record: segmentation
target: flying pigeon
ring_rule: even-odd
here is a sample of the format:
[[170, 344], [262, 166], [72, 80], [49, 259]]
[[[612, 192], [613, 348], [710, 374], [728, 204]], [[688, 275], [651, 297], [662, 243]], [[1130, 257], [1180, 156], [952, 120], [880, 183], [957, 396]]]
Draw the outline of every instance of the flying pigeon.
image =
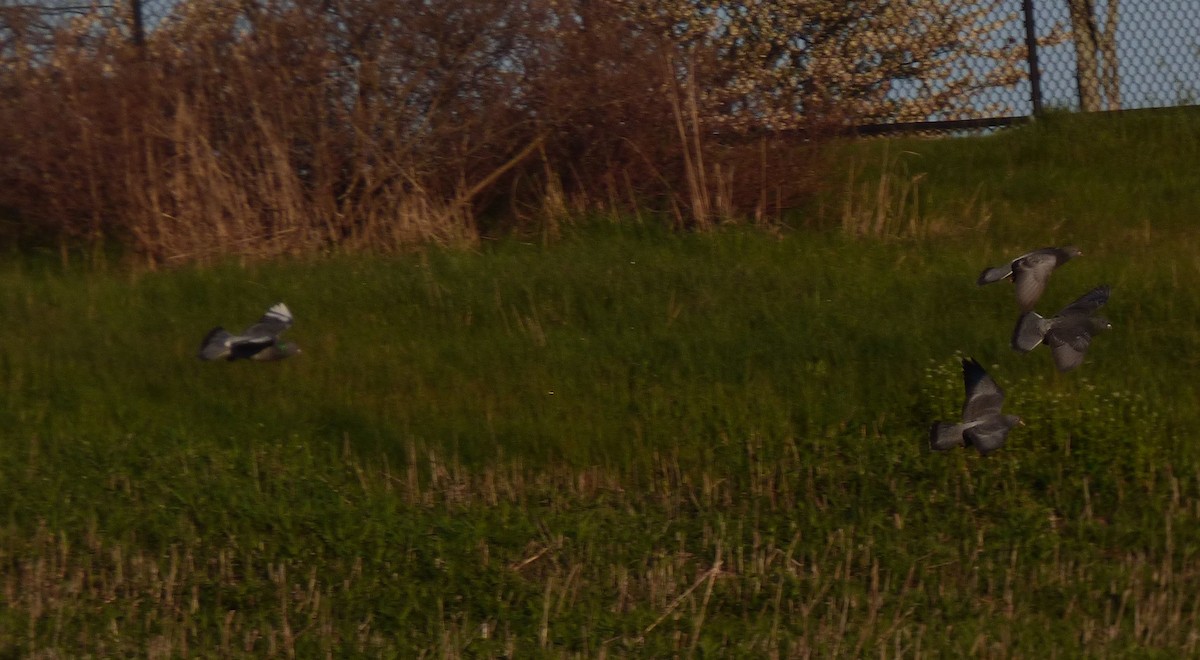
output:
[[1012, 427], [1023, 423], [1019, 416], [1000, 414], [1004, 393], [978, 362], [965, 357], [962, 362], [966, 399], [963, 406], [963, 422], [934, 422], [930, 432], [930, 446], [932, 450], [941, 451], [964, 445], [975, 447], [981, 455], [987, 455], [1003, 446]]
[[239, 359], [249, 359], [261, 361], [279, 360], [301, 352], [294, 343], [279, 341], [278, 336], [293, 324], [293, 316], [285, 304], [281, 302], [269, 308], [259, 321], [238, 335], [233, 335], [220, 326], [213, 328], [205, 337], [198, 352], [198, 358], [202, 360], [212, 360], [225, 359], [231, 361]]
[[1016, 298], [1022, 312], [1030, 312], [1043, 292], [1051, 272], [1069, 260], [1082, 254], [1080, 250], [1072, 245], [1063, 247], [1046, 247], [1018, 257], [1007, 265], [985, 269], [976, 281], [981, 286], [1011, 277], [1015, 286]]
[[1017, 320], [1012, 339], [1012, 348], [1023, 353], [1028, 352], [1044, 341], [1051, 349], [1054, 361], [1059, 371], [1066, 372], [1078, 367], [1082, 362], [1093, 335], [1111, 328], [1109, 321], [1102, 317], [1091, 316], [1097, 309], [1106, 303], [1110, 295], [1110, 286], [1102, 285], [1093, 289], [1071, 303], [1052, 318], [1047, 319], [1032, 311], [1025, 313]]

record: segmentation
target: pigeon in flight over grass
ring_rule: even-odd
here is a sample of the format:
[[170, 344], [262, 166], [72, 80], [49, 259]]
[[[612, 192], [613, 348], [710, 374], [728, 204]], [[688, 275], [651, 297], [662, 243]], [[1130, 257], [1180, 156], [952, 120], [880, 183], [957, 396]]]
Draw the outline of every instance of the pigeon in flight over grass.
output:
[[284, 303], [278, 303], [268, 309], [259, 321], [238, 335], [234, 335], [219, 326], [211, 330], [203, 340], [198, 353], [199, 360], [228, 360], [247, 359], [263, 361], [284, 359], [301, 351], [294, 343], [279, 341], [278, 336], [293, 324], [293, 315]]
[[1023, 423], [1019, 416], [1001, 414], [1004, 393], [978, 362], [970, 358], [963, 358], [962, 363], [966, 398], [963, 409], [962, 422], [934, 422], [930, 432], [930, 446], [933, 451], [944, 451], [959, 446], [974, 446], [984, 457], [1003, 446], [1012, 427]]
[[1015, 286], [1016, 298], [1022, 312], [1030, 312], [1043, 292], [1051, 272], [1069, 260], [1082, 254], [1080, 250], [1072, 245], [1063, 247], [1046, 247], [1018, 257], [1007, 265], [985, 269], [976, 281], [981, 286], [1011, 277]]
[[1060, 371], [1070, 371], [1080, 365], [1094, 335], [1111, 328], [1109, 321], [1102, 317], [1093, 316], [1094, 312], [1108, 301], [1111, 287], [1103, 285], [1093, 289], [1071, 303], [1052, 318], [1045, 318], [1031, 311], [1022, 315], [1015, 326], [1012, 341], [1012, 348], [1023, 353], [1028, 352], [1043, 342], [1051, 348], [1055, 364]]

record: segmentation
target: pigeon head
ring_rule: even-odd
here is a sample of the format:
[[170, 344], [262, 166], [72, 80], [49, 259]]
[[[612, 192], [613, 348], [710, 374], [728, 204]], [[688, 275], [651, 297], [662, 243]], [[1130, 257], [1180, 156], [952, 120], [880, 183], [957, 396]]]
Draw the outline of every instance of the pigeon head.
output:
[[278, 350], [286, 356], [290, 356], [302, 353], [301, 348], [293, 342], [281, 342], [276, 345]]

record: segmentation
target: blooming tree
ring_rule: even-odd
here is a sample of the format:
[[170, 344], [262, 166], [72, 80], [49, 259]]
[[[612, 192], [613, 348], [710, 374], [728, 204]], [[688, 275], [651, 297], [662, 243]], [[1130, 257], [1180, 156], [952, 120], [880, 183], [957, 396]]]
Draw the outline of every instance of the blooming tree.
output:
[[1027, 76], [1019, 12], [1007, 0], [662, 0], [614, 0], [650, 29], [691, 55], [679, 65], [704, 70], [705, 75], [690, 75], [704, 87], [698, 91], [706, 121], [739, 129], [755, 128], [784, 129], [798, 126], [815, 114], [839, 117], [848, 122], [895, 121], [966, 118], [1004, 110], [984, 100], [979, 92], [1017, 84]]

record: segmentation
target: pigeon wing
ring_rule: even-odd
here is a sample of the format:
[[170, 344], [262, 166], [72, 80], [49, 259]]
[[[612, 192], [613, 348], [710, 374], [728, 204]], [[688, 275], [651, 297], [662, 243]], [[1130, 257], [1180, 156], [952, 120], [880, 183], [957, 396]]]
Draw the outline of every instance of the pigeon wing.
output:
[[290, 311], [284, 303], [278, 303], [270, 308], [255, 324], [245, 330], [239, 338], [260, 341], [265, 338], [273, 341], [276, 337], [291, 326], [293, 322], [293, 317]]
[[1047, 343], [1051, 347], [1054, 361], [1059, 371], [1064, 372], [1072, 370], [1081, 365], [1091, 340], [1090, 333], [1086, 332], [1063, 334], [1056, 331], [1047, 336]]
[[1105, 304], [1108, 300], [1111, 292], [1111, 287], [1107, 285], [1101, 285], [1084, 294], [1058, 312], [1057, 317], [1079, 317], [1089, 315]]
[[982, 422], [965, 430], [964, 434], [968, 444], [976, 448], [980, 454], [985, 456], [1002, 447], [1005, 443], [1009, 432], [1014, 422], [1008, 416], [994, 415]]
[[987, 268], [983, 271], [977, 279], [977, 285], [983, 285], [1000, 281], [1013, 275], [1016, 263], [1034, 253], [1027, 253], [1012, 260], [1008, 263], [1002, 266]]
[[1043, 293], [1051, 272], [1057, 267], [1058, 261], [1054, 253], [1044, 250], [1039, 250], [1018, 259], [1013, 263], [1013, 278], [1017, 301], [1022, 311], [1027, 312], [1031, 310]]
[[1110, 293], [1110, 286], [1102, 285], [1091, 290], [1068, 305], [1051, 322], [1051, 327], [1045, 335], [1045, 341], [1051, 347], [1056, 367], [1064, 373], [1080, 366], [1089, 347], [1095, 329], [1107, 327], [1107, 322], [1089, 316], [1108, 301]]
[[989, 415], [999, 414], [1003, 401], [1004, 393], [978, 362], [973, 359], [964, 358], [962, 362], [966, 399], [963, 410], [963, 421], [969, 423]]

